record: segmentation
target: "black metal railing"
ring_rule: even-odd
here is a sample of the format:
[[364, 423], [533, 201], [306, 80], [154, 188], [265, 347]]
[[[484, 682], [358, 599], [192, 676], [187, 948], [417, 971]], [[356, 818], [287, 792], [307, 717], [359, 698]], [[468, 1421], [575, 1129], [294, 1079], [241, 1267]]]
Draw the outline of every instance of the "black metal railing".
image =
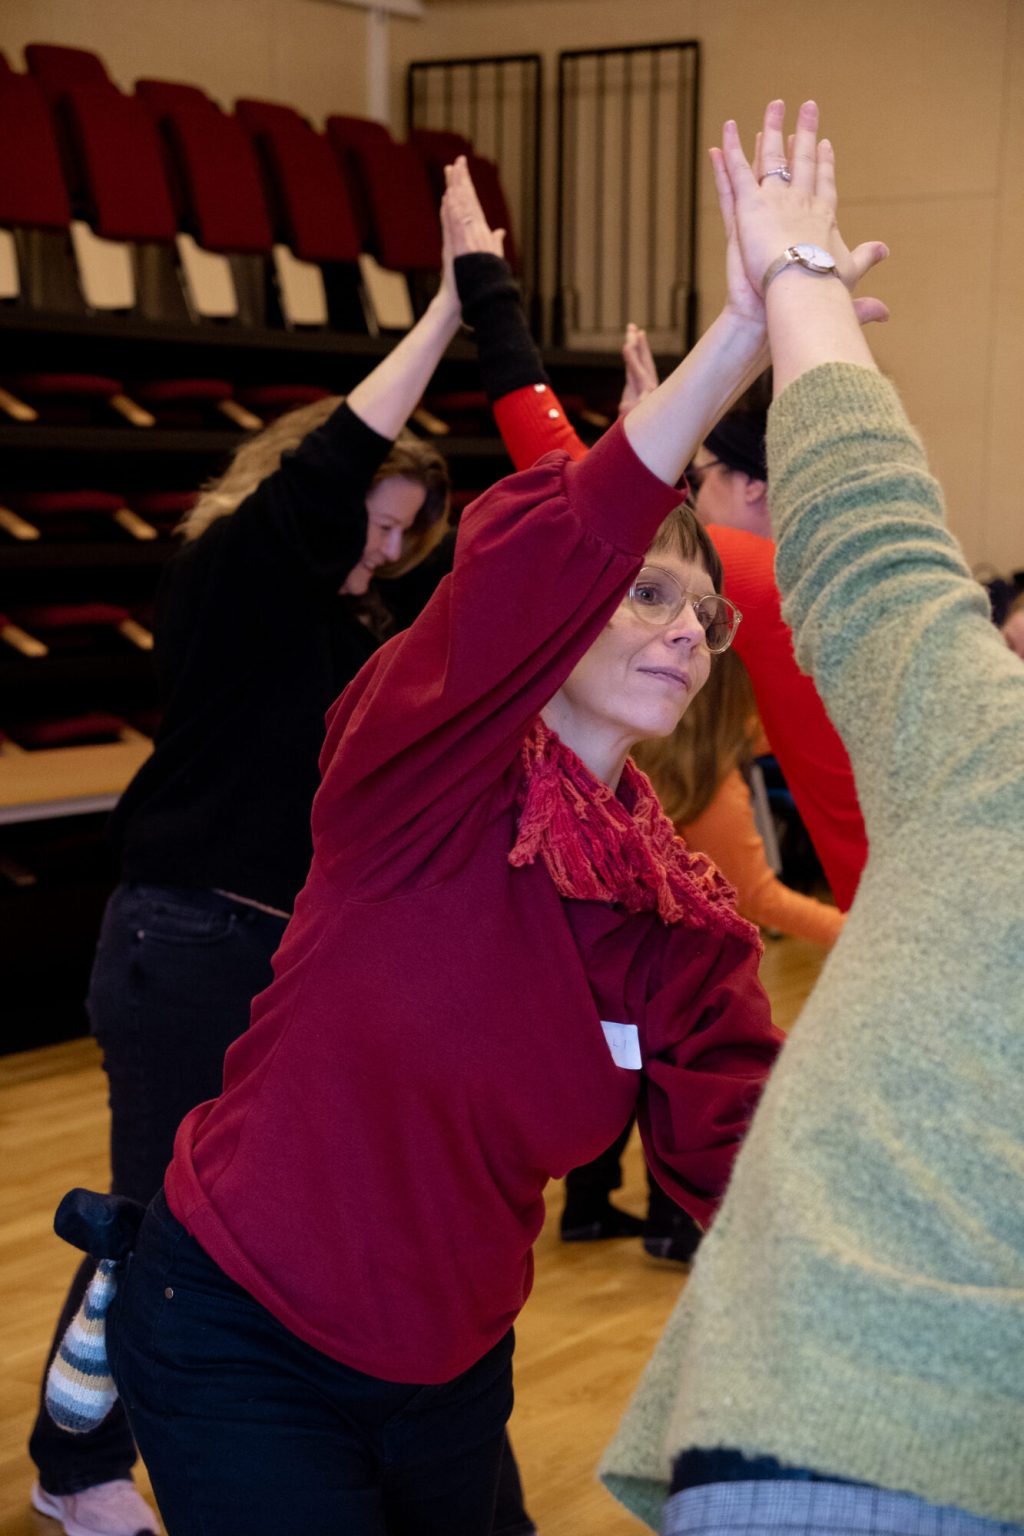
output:
[[629, 319], [647, 328], [653, 347], [674, 350], [694, 342], [697, 317], [696, 262], [700, 53], [697, 41], [565, 52], [559, 55], [555, 330], [559, 340], [570, 347], [617, 347]]
[[522, 286], [535, 326], [539, 315], [540, 273], [540, 172], [542, 93], [542, 62], [539, 54], [512, 55], [417, 61], [409, 63], [406, 84], [407, 131], [428, 127], [458, 133], [469, 140], [476, 152], [496, 163], [510, 214]]

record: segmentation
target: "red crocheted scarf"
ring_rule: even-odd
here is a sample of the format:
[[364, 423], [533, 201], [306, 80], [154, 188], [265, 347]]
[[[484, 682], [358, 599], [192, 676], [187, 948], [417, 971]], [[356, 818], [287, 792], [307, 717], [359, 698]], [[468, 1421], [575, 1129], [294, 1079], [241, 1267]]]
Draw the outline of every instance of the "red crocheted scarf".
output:
[[542, 859], [559, 893], [571, 899], [621, 903], [630, 912], [657, 911], [665, 923], [731, 934], [761, 950], [759, 931], [736, 911], [734, 889], [705, 855], [688, 849], [661, 808], [648, 778], [628, 759], [617, 792], [594, 776], [581, 760], [539, 717], [522, 746], [523, 775], [517, 837], [508, 861], [516, 868]]

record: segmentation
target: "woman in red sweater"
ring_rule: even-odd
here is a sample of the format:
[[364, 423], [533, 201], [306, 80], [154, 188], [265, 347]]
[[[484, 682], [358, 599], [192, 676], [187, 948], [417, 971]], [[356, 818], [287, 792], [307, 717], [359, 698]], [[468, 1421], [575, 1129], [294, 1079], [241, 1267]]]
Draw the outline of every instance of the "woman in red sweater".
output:
[[[171, 1535], [306, 1536], [487, 1536], [511, 1392], [512, 1325], [532, 1286], [532, 1245], [544, 1218], [544, 1185], [603, 1149], [634, 1110], [656, 1178], [702, 1224], [712, 1216], [779, 1041], [757, 973], [759, 942], [707, 860], [686, 854], [627, 754], [638, 738], [671, 732], [735, 628], [714, 550], [674, 489], [695, 447], [757, 364], [764, 333], [738, 284], [718, 320], [676, 372], [578, 464], [559, 452], [484, 494], [464, 516], [453, 568], [415, 624], [370, 659], [330, 712], [313, 815], [314, 861], [248, 1032], [227, 1053], [223, 1092], [183, 1121], [164, 1188], [145, 1218], [110, 1320], [110, 1362]], [[445, 201], [448, 235], [461, 218], [457, 186]], [[365, 403], [367, 426], [389, 431]]]

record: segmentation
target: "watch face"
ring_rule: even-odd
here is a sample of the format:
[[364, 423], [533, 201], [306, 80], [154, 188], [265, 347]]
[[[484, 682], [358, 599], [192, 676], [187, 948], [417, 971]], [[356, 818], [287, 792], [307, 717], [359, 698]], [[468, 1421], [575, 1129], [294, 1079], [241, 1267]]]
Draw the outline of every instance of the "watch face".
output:
[[792, 249], [798, 261], [813, 271], [818, 272], [830, 272], [836, 269], [836, 263], [831, 254], [816, 245], [807, 243], [793, 245]]

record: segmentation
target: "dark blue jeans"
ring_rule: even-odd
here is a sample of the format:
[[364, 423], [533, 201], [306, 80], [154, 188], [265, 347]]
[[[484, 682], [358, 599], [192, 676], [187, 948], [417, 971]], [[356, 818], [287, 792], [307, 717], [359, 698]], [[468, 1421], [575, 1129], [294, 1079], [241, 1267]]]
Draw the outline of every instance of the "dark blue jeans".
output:
[[[197, 1104], [220, 1093], [224, 1051], [248, 1027], [251, 999], [271, 981], [271, 958], [284, 931], [286, 921], [206, 891], [123, 884], [113, 892], [105, 914], [91, 978], [87, 1005], [92, 1029], [102, 1049], [110, 1086], [112, 1191], [147, 1205], [162, 1185], [179, 1121]], [[128, 1424], [118, 1403], [100, 1427], [86, 1435], [70, 1435], [53, 1424], [41, 1403], [29, 1448], [43, 1487], [52, 1494], [68, 1494], [128, 1474], [137, 1456]], [[56, 1329], [50, 1358], [77, 1307], [96, 1266], [87, 1259], [77, 1272]]]
[[470, 1369], [445, 1385], [396, 1384], [373, 1378], [333, 1360], [300, 1340], [220, 1270], [171, 1214], [161, 1193], [148, 1211], [107, 1320], [112, 1371], [150, 1475], [169, 1536], [339, 1536], [489, 1536], [506, 1425], [512, 1406], [512, 1332]]

